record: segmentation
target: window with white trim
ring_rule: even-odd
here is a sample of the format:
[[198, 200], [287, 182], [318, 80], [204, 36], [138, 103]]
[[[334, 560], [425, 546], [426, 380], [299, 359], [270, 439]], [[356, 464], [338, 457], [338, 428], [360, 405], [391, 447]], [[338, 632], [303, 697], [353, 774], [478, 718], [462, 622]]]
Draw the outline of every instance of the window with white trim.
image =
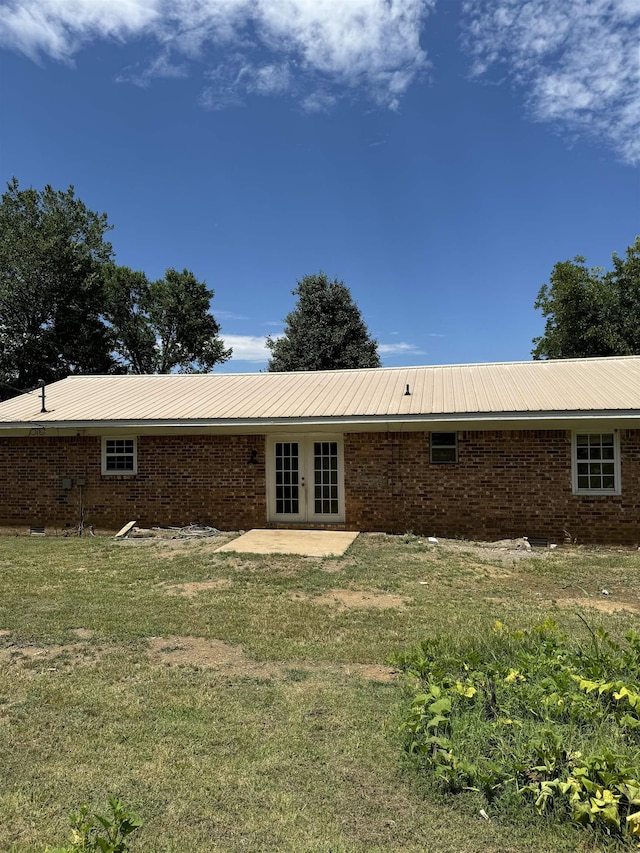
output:
[[457, 432], [432, 432], [430, 435], [430, 459], [431, 463], [438, 464], [455, 463], [458, 461], [457, 452]]
[[102, 443], [102, 473], [106, 475], [129, 474], [135, 474], [137, 471], [137, 441], [135, 437], [120, 437], [116, 438], [103, 438]]
[[579, 432], [573, 434], [573, 451], [572, 455], [573, 471], [573, 491], [577, 494], [619, 494], [621, 490], [620, 469], [619, 437], [616, 431], [605, 433], [589, 433]]

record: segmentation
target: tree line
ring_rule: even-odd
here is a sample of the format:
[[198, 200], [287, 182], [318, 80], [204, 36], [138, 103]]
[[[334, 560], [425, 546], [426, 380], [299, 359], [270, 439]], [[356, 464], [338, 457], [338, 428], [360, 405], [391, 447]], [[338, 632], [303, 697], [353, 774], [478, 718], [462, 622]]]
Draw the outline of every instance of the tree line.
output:
[[[215, 292], [189, 270], [168, 269], [162, 279], [150, 281], [144, 272], [116, 264], [113, 248], [107, 237], [111, 227], [105, 215], [89, 210], [70, 187], [66, 190], [22, 188], [14, 177], [0, 200], [0, 399], [76, 373], [132, 373], [207, 372], [230, 358], [233, 350], [226, 348], [210, 306]], [[640, 236], [621, 257], [613, 255], [613, 269], [588, 268], [583, 257], [555, 264], [549, 282], [540, 288], [535, 305], [546, 320], [544, 334], [534, 339], [534, 359], [640, 354]], [[321, 272], [303, 277], [292, 292], [298, 302], [285, 319], [284, 335], [266, 339], [269, 371], [321, 370], [380, 367], [378, 349], [346, 284]]]
[[[41, 381], [49, 382], [77, 373], [132, 373], [207, 372], [230, 358], [233, 350], [226, 348], [210, 306], [215, 292], [189, 270], [168, 269], [162, 279], [150, 281], [146, 274], [115, 263], [113, 247], [106, 237], [111, 228], [106, 215], [93, 212], [76, 196], [73, 186], [62, 192], [48, 185], [42, 190], [22, 189], [14, 177], [0, 200], [0, 400], [34, 387]], [[285, 337], [266, 340], [271, 356], [267, 367], [271, 371], [381, 366], [376, 346], [346, 285], [321, 273], [304, 277], [293, 292], [298, 298], [297, 308], [286, 317]]]
[[10, 389], [27, 390], [42, 380], [49, 382], [74, 373], [143, 373], [208, 370], [232, 356], [219, 337], [219, 326], [209, 308], [214, 292], [187, 270], [168, 269], [162, 279], [150, 281], [144, 273], [115, 264], [113, 248], [106, 236], [111, 228], [105, 214], [96, 214], [75, 196], [73, 187], [58, 192], [48, 185], [42, 191], [21, 188], [14, 177], [0, 201], [0, 378], [4, 397], [12, 395]]

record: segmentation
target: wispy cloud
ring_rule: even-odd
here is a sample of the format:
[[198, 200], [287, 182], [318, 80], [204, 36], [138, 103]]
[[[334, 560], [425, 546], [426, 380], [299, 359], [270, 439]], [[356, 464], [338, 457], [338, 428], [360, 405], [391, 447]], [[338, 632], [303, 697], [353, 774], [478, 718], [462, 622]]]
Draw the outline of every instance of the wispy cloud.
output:
[[[233, 351], [231, 362], [241, 362], [266, 363], [269, 359], [271, 354], [265, 343], [265, 337], [253, 335], [228, 335], [223, 333], [222, 337], [226, 347], [232, 347]], [[391, 357], [395, 356], [426, 355], [426, 351], [413, 344], [401, 341], [390, 344], [378, 344], [378, 351], [381, 356]], [[272, 338], [276, 339], [282, 335], [271, 335]]]
[[[397, 109], [409, 87], [429, 65], [421, 40], [429, 14], [448, 0], [0, 0], [0, 45], [20, 52], [39, 62], [45, 57], [71, 63], [82, 48], [95, 41], [140, 42], [139, 61], [116, 78], [145, 86], [157, 77], [184, 77], [196, 70], [206, 81], [200, 100], [205, 107], [220, 109], [245, 103], [249, 97], [286, 95], [293, 98], [309, 113], [329, 112], [340, 98], [357, 95], [390, 109]], [[549, 123], [572, 139], [581, 134], [603, 139], [626, 163], [640, 162], [640, 0], [464, 0], [460, 7], [465, 46], [472, 59], [472, 76], [488, 80], [494, 70], [499, 80], [506, 76], [524, 96], [530, 118]]]
[[[88, 42], [105, 38], [119, 41], [149, 37], [156, 39], [156, 53], [142, 69], [128, 70], [125, 77], [145, 85], [152, 75], [183, 74], [183, 59], [207, 64], [209, 54], [219, 58], [209, 71], [209, 82], [202, 102], [214, 107], [240, 102], [250, 94], [271, 95], [293, 91], [307, 110], [325, 109], [346, 91], [361, 91], [377, 103], [393, 109], [427, 61], [420, 43], [421, 26], [437, 0], [204, 0], [6, 0], [0, 6], [0, 44], [22, 52], [34, 59], [45, 56], [69, 62]], [[223, 64], [220, 64], [220, 47], [225, 47]]]
[[302, 106], [305, 112], [312, 113], [328, 113], [337, 101], [337, 97], [326, 91], [318, 90], [312, 92], [303, 99]]
[[378, 344], [378, 352], [382, 355], [390, 356], [397, 355], [426, 355], [427, 352], [414, 345], [406, 342], [397, 342], [390, 344]]
[[215, 311], [214, 311], [216, 318], [226, 320], [246, 321], [250, 319], [248, 316], [239, 314], [235, 312], [215, 308]]
[[161, 18], [160, 0], [145, 2], [141, 0], [9, 0], [0, 6], [0, 43], [19, 51], [34, 59], [43, 54], [59, 60], [70, 60], [82, 45], [97, 38], [122, 40], [159, 25]]
[[493, 68], [505, 69], [517, 88], [524, 92], [529, 112], [535, 120], [551, 122], [564, 131], [595, 136], [606, 141], [624, 162], [637, 163], [640, 159], [640, 5], [638, 0], [520, 0], [464, 0], [463, 11], [465, 17], [465, 43], [473, 58], [473, 73], [477, 76], [485, 75]]
[[232, 361], [267, 362], [270, 356], [265, 344], [265, 337], [260, 336], [242, 335], [232, 335], [222, 334], [225, 346], [233, 348]]

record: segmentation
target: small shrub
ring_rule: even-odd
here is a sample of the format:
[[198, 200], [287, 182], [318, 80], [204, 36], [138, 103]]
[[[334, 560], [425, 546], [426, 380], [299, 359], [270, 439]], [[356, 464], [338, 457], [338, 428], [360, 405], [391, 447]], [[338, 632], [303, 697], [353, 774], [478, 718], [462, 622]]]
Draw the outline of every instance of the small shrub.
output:
[[551, 619], [531, 631], [510, 631], [497, 622], [490, 637], [478, 638], [455, 650], [446, 638], [428, 640], [416, 651], [398, 657], [393, 662], [406, 672], [413, 694], [403, 725], [407, 750], [440, 789], [454, 794], [467, 790], [479, 792], [496, 811], [516, 808], [572, 820], [578, 826], [590, 826], [601, 838], [629, 843], [640, 842], [640, 634], [630, 632], [623, 643], [614, 642], [605, 630], [590, 631], [590, 642], [583, 646], [561, 633]]
[[114, 796], [110, 796], [108, 801], [110, 812], [107, 816], [96, 813], [90, 814], [87, 804], [83, 804], [77, 812], [71, 813], [70, 818], [72, 830], [72, 840], [69, 846], [48, 851], [48, 853], [130, 853], [129, 836], [142, 826], [142, 822], [136, 814], [125, 809], [121, 800]]

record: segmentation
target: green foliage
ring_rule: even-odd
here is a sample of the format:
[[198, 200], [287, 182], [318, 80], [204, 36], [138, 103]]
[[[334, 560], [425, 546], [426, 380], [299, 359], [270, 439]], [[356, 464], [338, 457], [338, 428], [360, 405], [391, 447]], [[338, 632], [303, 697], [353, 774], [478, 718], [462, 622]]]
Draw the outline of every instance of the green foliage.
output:
[[106, 215], [92, 212], [76, 197], [73, 186], [62, 193], [48, 185], [41, 191], [21, 188], [14, 177], [0, 201], [0, 400], [11, 395], [11, 391], [33, 389], [41, 378], [47, 383], [75, 373], [145, 372], [206, 371], [231, 356], [218, 336], [221, 329], [210, 312], [211, 291], [188, 270], [168, 269], [163, 279], [150, 283], [144, 274], [114, 265], [112, 245], [104, 239], [110, 228]]
[[409, 752], [438, 787], [453, 794], [468, 790], [480, 792], [496, 811], [535, 809], [537, 813], [569, 818], [577, 825], [592, 827], [602, 838], [640, 839], [640, 633], [628, 632], [625, 643], [616, 643], [602, 628], [591, 632], [587, 646], [573, 642], [549, 620], [531, 631], [510, 632], [497, 622], [491, 638], [479, 638], [456, 650], [445, 638], [424, 642], [419, 651], [400, 656], [395, 662], [407, 673], [415, 691], [403, 725]]
[[69, 846], [54, 849], [49, 853], [130, 853], [129, 836], [142, 826], [142, 821], [135, 813], [127, 810], [120, 799], [112, 795], [108, 799], [110, 812], [106, 815], [97, 813], [90, 814], [87, 804], [83, 804], [78, 811], [70, 815], [72, 830], [72, 840]]
[[177, 368], [184, 372], [207, 372], [216, 364], [228, 360], [232, 354], [219, 337], [220, 327], [209, 311], [209, 305], [214, 293], [188, 270], [179, 271], [168, 268], [163, 279], [150, 282], [143, 272], [133, 271], [126, 267], [109, 264], [104, 271], [106, 297], [104, 314], [111, 328], [113, 347], [119, 363], [128, 371], [134, 373], [168, 373]]
[[284, 337], [276, 339], [267, 338], [267, 346], [272, 353], [267, 369], [274, 372], [287, 371], [306, 371], [379, 367], [380, 361], [377, 351], [377, 342], [371, 338], [357, 306], [353, 301], [349, 290], [344, 283], [335, 279], [331, 282], [323, 272], [316, 275], [304, 276], [292, 293], [298, 297], [298, 302], [294, 310], [286, 316]]
[[112, 256], [112, 246], [103, 238], [110, 228], [106, 216], [89, 210], [75, 195], [73, 186], [61, 193], [48, 185], [41, 192], [34, 189], [21, 190], [15, 177], [0, 200], [0, 382], [23, 389], [34, 387], [40, 378], [50, 382], [74, 372], [106, 372], [113, 368], [107, 331], [100, 317], [102, 284], [100, 269]]
[[534, 339], [535, 348], [532, 352], [534, 358], [566, 358], [640, 354], [640, 236], [627, 250], [625, 258], [613, 254], [613, 270], [605, 272], [600, 268], [587, 268], [583, 257], [578, 256], [572, 261], [559, 262], [553, 269], [549, 284], [543, 285], [539, 292], [535, 305], [546, 319], [545, 334]]

